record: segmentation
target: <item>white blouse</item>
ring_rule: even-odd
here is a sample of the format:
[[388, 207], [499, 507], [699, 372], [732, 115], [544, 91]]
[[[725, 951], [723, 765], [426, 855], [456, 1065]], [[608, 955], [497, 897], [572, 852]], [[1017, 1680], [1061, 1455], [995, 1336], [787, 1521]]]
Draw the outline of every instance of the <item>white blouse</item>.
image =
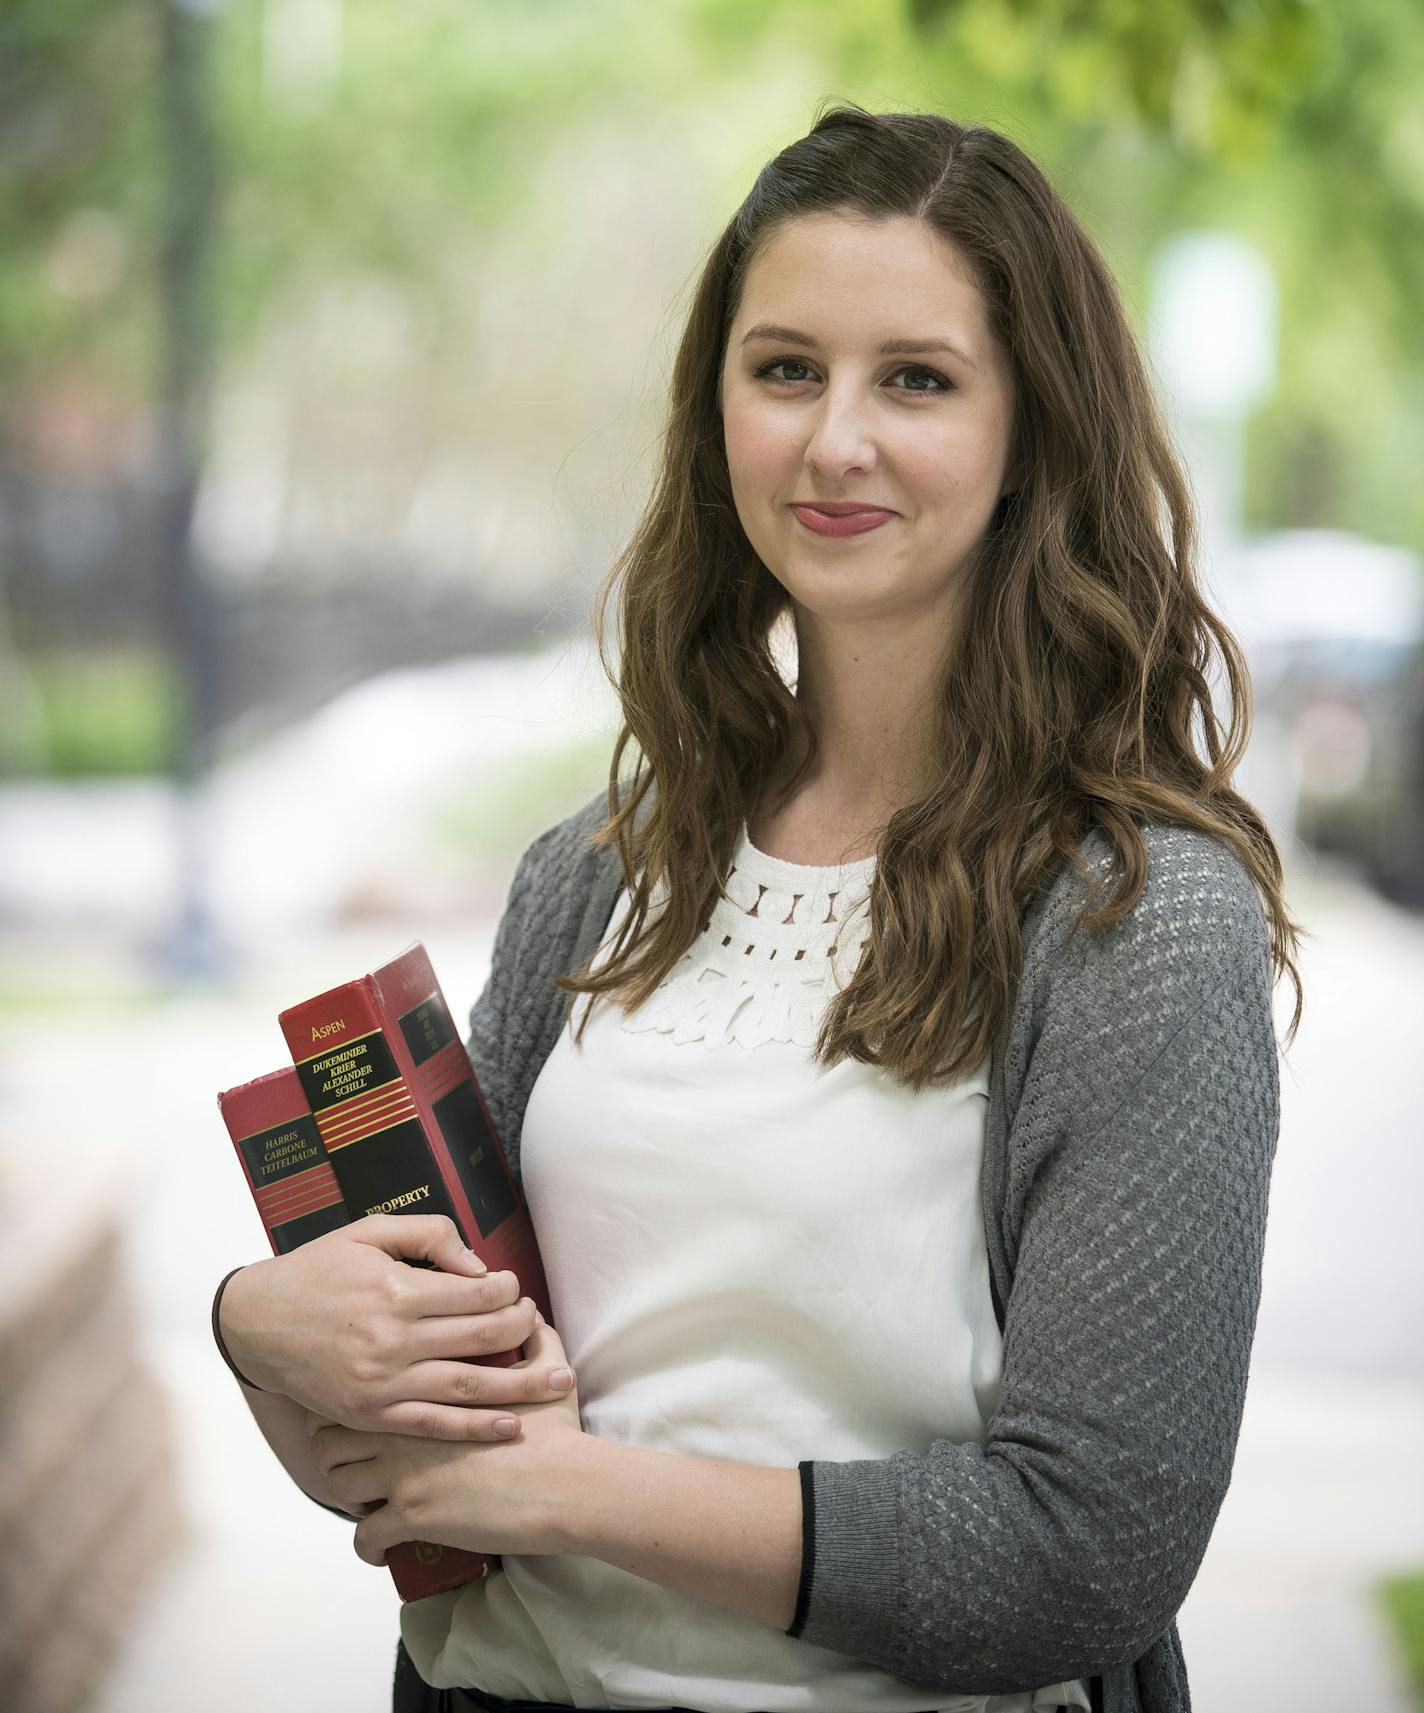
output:
[[[802, 1459], [853, 1460], [928, 1449], [934, 1439], [981, 1440], [996, 1403], [1001, 1350], [981, 1225], [979, 1176], [989, 1063], [959, 1083], [914, 1094], [873, 1066], [817, 1063], [811, 1054], [827, 999], [854, 969], [868, 931], [868, 891], [876, 859], [824, 868], [788, 863], [753, 848], [744, 828], [726, 889], [697, 940], [637, 1013], [604, 1002], [593, 1010], [579, 1048], [566, 1028], [535, 1081], [523, 1123], [522, 1175], [560, 1333], [577, 1376], [584, 1428], [601, 1437], [694, 1457], [794, 1468]], [[586, 1557], [505, 1555], [503, 1574], [401, 1607], [401, 1634], [421, 1676], [434, 1687], [475, 1685], [505, 1698], [547, 1700], [579, 1708], [691, 1707], [713, 1713], [829, 1713], [849, 1707], [897, 1713], [1030, 1713], [1091, 1704], [1081, 1679], [1007, 1694], [932, 1696], [877, 1668]], [[626, 891], [617, 902], [602, 952], [629, 906]]]

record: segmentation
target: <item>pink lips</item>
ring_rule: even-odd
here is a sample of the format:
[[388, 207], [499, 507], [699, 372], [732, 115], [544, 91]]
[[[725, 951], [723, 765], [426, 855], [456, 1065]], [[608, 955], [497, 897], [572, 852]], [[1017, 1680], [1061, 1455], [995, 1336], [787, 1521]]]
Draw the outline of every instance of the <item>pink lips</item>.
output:
[[866, 533], [882, 525], [895, 515], [892, 511], [877, 509], [854, 511], [846, 515], [834, 516], [808, 506], [795, 505], [791, 508], [803, 525], [818, 535], [829, 537], [847, 537]]

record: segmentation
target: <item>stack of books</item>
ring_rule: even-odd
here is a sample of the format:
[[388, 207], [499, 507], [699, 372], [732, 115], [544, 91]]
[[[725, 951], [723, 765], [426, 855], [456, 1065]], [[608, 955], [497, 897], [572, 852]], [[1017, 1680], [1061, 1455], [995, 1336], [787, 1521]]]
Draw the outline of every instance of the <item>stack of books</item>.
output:
[[[219, 1094], [219, 1105], [274, 1254], [280, 1254], [368, 1214], [445, 1214], [491, 1270], [511, 1270], [548, 1322], [553, 1320], [545, 1277], [528, 1213], [505, 1158], [474, 1072], [422, 944], [416, 942], [386, 965], [281, 1012], [278, 1020], [292, 1063]], [[387, 1562], [402, 1600], [416, 1599], [478, 1579], [498, 1568], [498, 1558], [429, 1543], [407, 1542], [388, 1551]], [[513, 1351], [481, 1359], [506, 1367], [520, 1359]]]

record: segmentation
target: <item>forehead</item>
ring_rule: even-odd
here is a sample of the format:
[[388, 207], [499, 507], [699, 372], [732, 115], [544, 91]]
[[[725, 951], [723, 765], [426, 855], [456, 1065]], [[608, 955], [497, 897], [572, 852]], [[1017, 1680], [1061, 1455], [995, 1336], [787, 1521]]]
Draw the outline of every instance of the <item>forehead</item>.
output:
[[749, 325], [763, 320], [789, 323], [819, 338], [849, 345], [878, 342], [882, 337], [936, 332], [965, 342], [976, 357], [990, 338], [988, 309], [966, 257], [927, 223], [905, 216], [872, 218], [857, 214], [829, 212], [799, 217], [776, 231], [759, 250], [748, 269], [733, 329], [734, 340]]

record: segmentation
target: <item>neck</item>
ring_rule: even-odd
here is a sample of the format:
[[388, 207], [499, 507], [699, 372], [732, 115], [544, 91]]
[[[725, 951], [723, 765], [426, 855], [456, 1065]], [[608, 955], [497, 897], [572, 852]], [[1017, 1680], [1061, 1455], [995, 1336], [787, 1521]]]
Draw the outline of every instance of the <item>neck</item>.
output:
[[[797, 695], [816, 733], [817, 751], [810, 770], [797, 788], [795, 801], [802, 811], [828, 823], [868, 830], [881, 826], [896, 810], [919, 795], [928, 779], [932, 715], [943, 665], [943, 641], [932, 626], [837, 624], [796, 612], [798, 650]], [[773, 790], [783, 785], [801, 760], [799, 745], [773, 780]]]

